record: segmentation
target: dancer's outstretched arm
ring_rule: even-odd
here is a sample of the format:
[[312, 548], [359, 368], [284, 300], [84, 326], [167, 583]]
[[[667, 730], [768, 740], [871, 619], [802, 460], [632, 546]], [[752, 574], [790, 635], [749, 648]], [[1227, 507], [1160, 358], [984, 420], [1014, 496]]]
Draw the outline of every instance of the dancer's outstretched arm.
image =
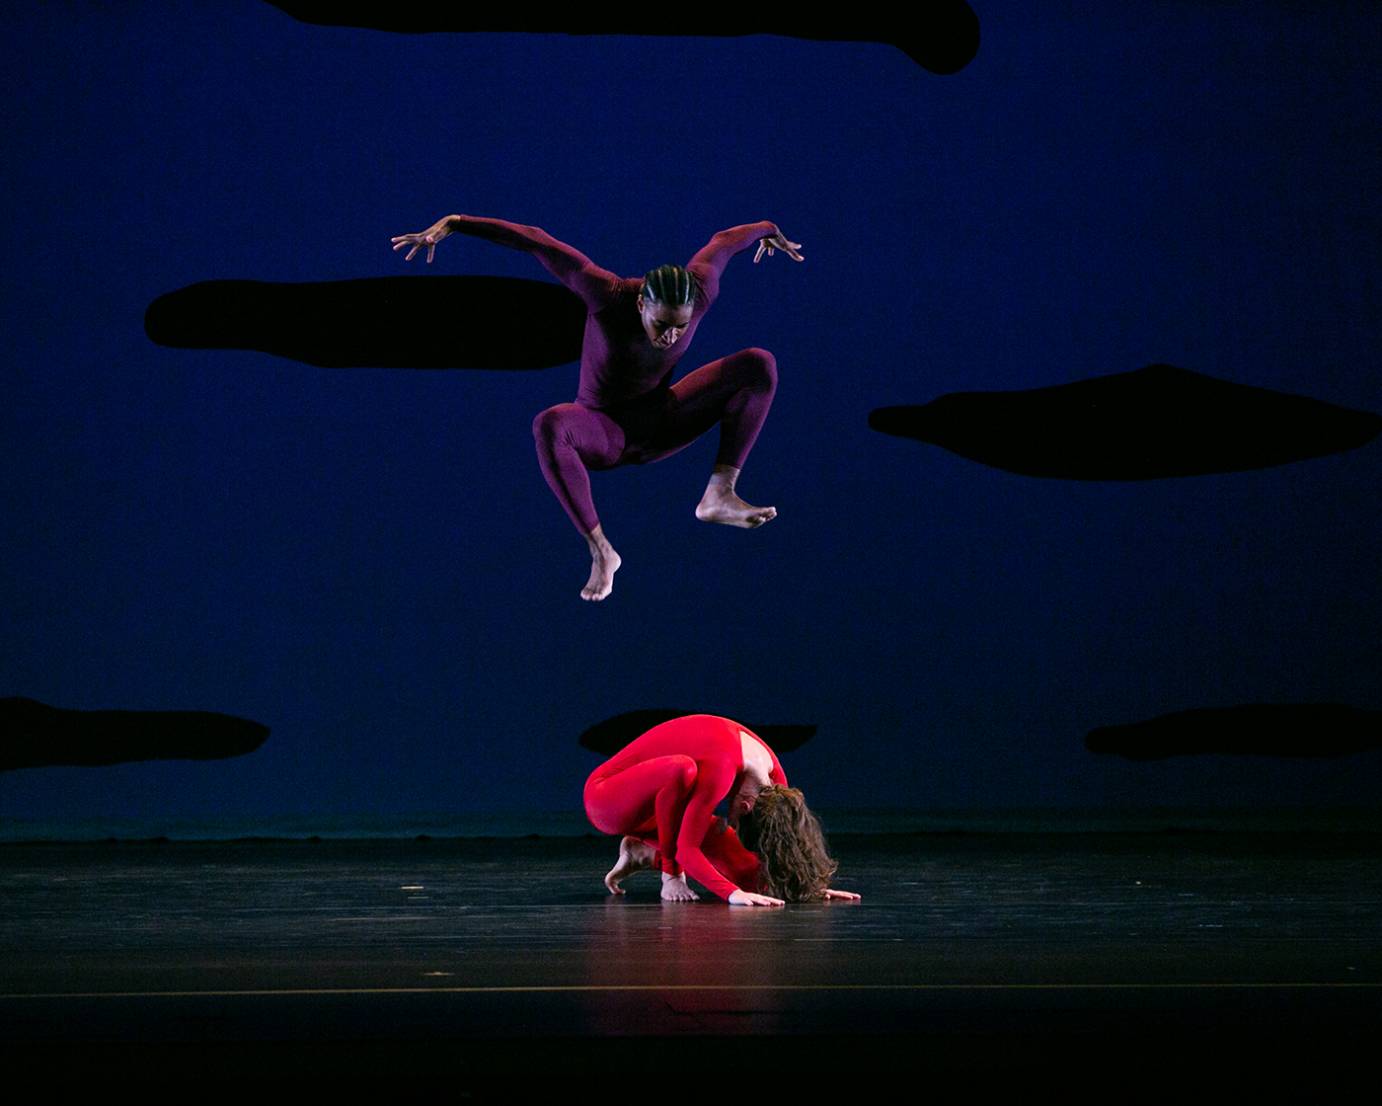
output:
[[716, 761], [698, 761], [694, 786], [682, 814], [676, 840], [671, 849], [663, 848], [663, 864], [683, 870], [713, 893], [734, 905], [783, 906], [783, 900], [741, 889], [714, 866], [701, 847], [714, 818], [713, 810], [719, 799], [729, 791], [734, 775], [732, 767]]
[[768, 220], [729, 228], [714, 235], [708, 244], [699, 251], [686, 266], [697, 278], [706, 294], [707, 303], [714, 300], [718, 294], [720, 276], [731, 258], [754, 244], [759, 245], [753, 261], [757, 263], [765, 252], [770, 255], [779, 248], [798, 261], [805, 260], [798, 251], [802, 244], [789, 241], [775, 224]]
[[443, 218], [425, 231], [397, 236], [392, 239], [395, 251], [412, 246], [404, 260], [409, 260], [426, 245], [428, 264], [432, 261], [437, 243], [452, 233], [464, 233], [534, 254], [544, 267], [583, 300], [592, 311], [599, 310], [613, 297], [618, 279], [616, 275], [598, 266], [578, 250], [556, 239], [540, 228], [508, 222], [502, 219], [455, 214]]

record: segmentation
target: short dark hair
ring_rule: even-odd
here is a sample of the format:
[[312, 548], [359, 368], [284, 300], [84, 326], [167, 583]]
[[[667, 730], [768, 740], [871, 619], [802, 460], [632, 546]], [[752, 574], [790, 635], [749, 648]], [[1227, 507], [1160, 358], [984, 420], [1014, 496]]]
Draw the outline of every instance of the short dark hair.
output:
[[673, 264], [665, 264], [646, 273], [640, 292], [648, 302], [678, 307], [695, 302], [697, 287], [696, 280], [686, 268]]

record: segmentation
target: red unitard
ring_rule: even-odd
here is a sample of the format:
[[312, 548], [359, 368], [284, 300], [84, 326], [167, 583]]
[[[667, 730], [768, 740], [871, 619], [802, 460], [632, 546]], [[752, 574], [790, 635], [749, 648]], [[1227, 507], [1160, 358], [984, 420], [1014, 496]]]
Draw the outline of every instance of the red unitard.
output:
[[719, 716], [701, 714], [674, 718], [647, 731], [598, 768], [589, 776], [584, 789], [585, 810], [592, 824], [605, 833], [636, 836], [658, 849], [660, 870], [670, 875], [686, 874], [723, 899], [739, 888], [751, 890], [756, 886], [758, 857], [743, 846], [732, 829], [713, 815], [717, 803], [738, 789], [744, 770], [741, 731], [760, 742], [772, 758], [771, 783], [785, 787], [788, 783], [777, 757], [765, 743], [738, 723]]
[[636, 302], [643, 278], [622, 278], [594, 264], [586, 255], [539, 229], [488, 217], [453, 216], [450, 229], [532, 253], [553, 275], [581, 298], [588, 311], [582, 346], [579, 388], [574, 402], [547, 408], [534, 419], [533, 428], [542, 474], [579, 531], [587, 535], [600, 524], [591, 496], [588, 471], [661, 460], [685, 447], [717, 423], [722, 427], [716, 463], [742, 468], [771, 405], [777, 381], [775, 358], [766, 350], [752, 347], [702, 366], [671, 384], [672, 371], [688, 348], [702, 318], [718, 295], [721, 274], [731, 257], [779, 231], [773, 222], [746, 224], [717, 233], [685, 266], [699, 284], [691, 319], [681, 337], [668, 349], [655, 348], [644, 331]]

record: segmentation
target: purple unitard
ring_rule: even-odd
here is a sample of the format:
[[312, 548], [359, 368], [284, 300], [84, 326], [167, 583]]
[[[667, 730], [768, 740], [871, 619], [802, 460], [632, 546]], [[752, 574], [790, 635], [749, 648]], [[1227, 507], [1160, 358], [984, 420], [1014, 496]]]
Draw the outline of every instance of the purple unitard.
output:
[[451, 229], [532, 253], [549, 271], [583, 300], [588, 312], [582, 346], [579, 389], [574, 403], [559, 404], [540, 413], [533, 422], [539, 462], [546, 480], [577, 528], [587, 535], [600, 524], [591, 497], [588, 471], [657, 461], [680, 450], [718, 423], [722, 426], [716, 464], [742, 468], [768, 412], [776, 387], [776, 361], [768, 351], [752, 347], [702, 366], [671, 385], [671, 373], [689, 346], [701, 320], [718, 295], [720, 276], [731, 257], [779, 230], [767, 221], [734, 227], [716, 234], [685, 266], [699, 284], [690, 323], [673, 346], [660, 350], [647, 339], [636, 303], [643, 278], [620, 278], [539, 228], [462, 214], [451, 219]]

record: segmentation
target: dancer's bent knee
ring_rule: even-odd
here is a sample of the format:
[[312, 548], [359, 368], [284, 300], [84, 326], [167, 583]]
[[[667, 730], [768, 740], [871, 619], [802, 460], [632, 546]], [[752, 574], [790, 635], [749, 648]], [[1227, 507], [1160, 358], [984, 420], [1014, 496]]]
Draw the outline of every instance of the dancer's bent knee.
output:
[[738, 354], [737, 375], [747, 385], [761, 390], [774, 391], [777, 385], [778, 375], [775, 357], [770, 351], [757, 347], [751, 347]]
[[554, 445], [560, 441], [570, 442], [570, 420], [569, 409], [574, 408], [575, 404], [563, 404], [548, 408], [540, 412], [532, 421], [532, 432], [535, 439], [540, 445]]

